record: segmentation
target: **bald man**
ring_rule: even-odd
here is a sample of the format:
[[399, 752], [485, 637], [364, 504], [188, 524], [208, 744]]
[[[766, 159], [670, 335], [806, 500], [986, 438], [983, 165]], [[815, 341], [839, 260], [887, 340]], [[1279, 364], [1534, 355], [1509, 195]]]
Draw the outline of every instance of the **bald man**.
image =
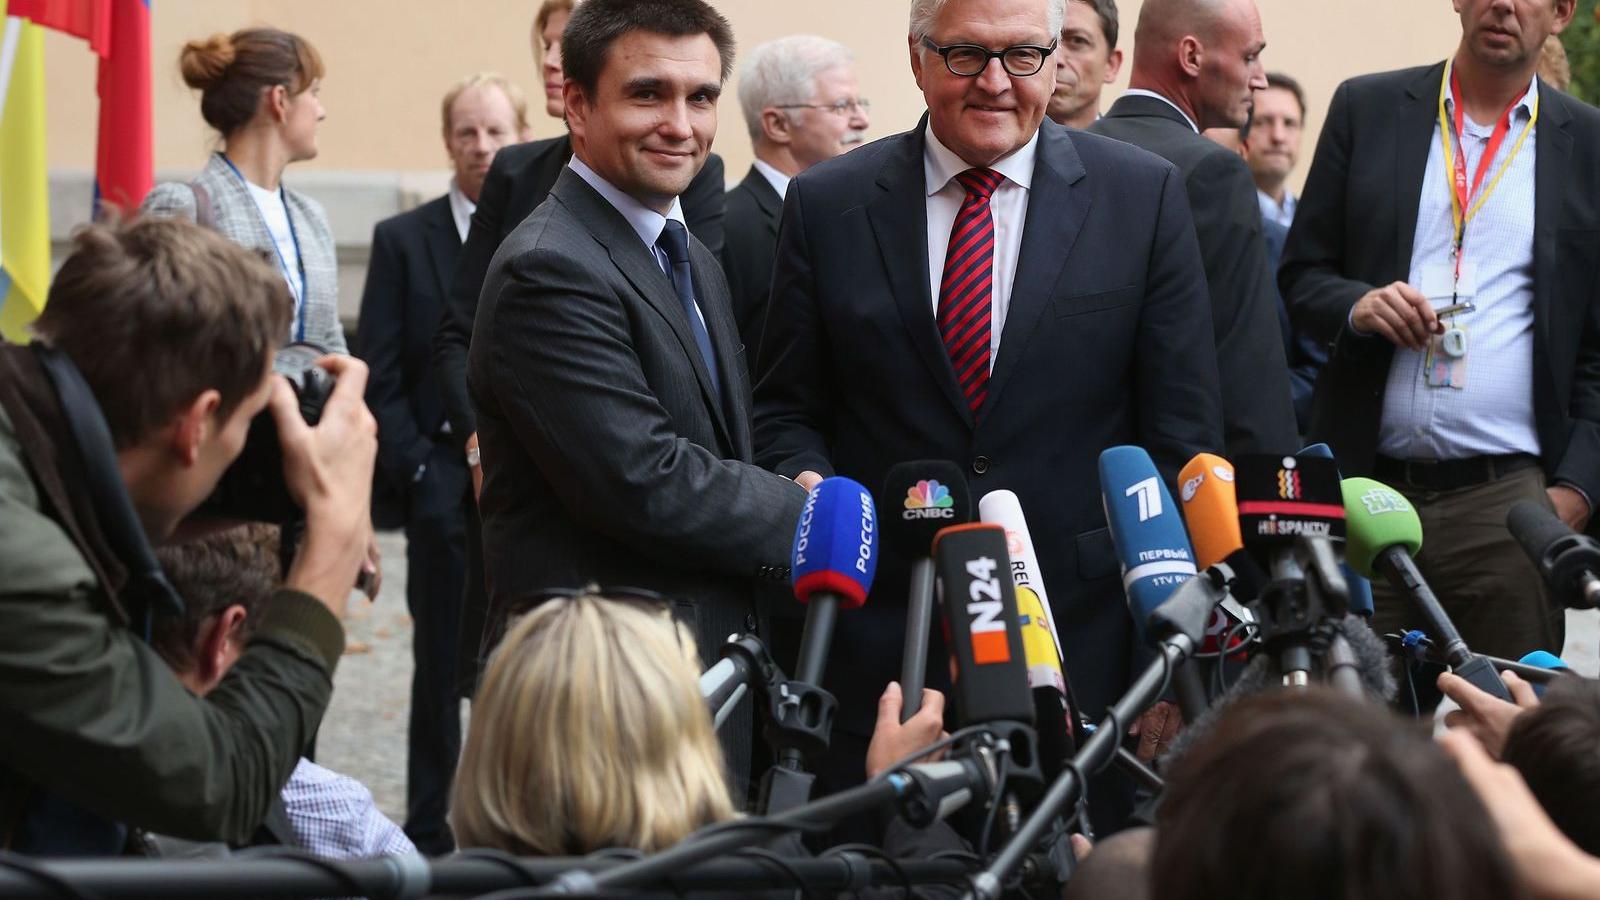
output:
[[1222, 391], [1227, 454], [1293, 452], [1299, 443], [1291, 399], [1290, 383], [1255, 187], [1248, 166], [1240, 156], [1200, 135], [1208, 128], [1241, 128], [1249, 119], [1253, 92], [1268, 85], [1259, 55], [1265, 45], [1258, 13], [1252, 0], [1146, 0], [1137, 22], [1130, 88], [1090, 130], [1147, 149], [1174, 163], [1183, 175], [1204, 260]]

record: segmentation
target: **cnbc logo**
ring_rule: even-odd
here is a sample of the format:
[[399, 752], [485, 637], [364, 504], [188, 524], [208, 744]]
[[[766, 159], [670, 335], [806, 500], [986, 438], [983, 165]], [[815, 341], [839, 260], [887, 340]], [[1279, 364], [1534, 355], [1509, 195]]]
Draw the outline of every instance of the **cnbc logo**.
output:
[[905, 509], [902, 515], [905, 520], [932, 519], [950, 519], [954, 517], [954, 502], [948, 487], [935, 480], [921, 480], [908, 489], [904, 505]]

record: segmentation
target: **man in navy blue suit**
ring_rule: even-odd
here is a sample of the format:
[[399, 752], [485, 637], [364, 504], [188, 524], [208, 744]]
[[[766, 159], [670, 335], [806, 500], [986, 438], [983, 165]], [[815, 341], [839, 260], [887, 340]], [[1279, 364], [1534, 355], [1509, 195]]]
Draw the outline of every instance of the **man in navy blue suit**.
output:
[[414, 622], [412, 682], [405, 831], [423, 853], [446, 854], [455, 846], [445, 819], [449, 790], [460, 745], [455, 658], [465, 569], [462, 499], [467, 485], [466, 462], [455, 449], [430, 356], [430, 346], [476, 202], [495, 153], [502, 146], [527, 138], [526, 105], [519, 89], [497, 76], [479, 74], [460, 83], [447, 94], [442, 107], [444, 141], [455, 171], [448, 194], [376, 225], [359, 321], [356, 350], [372, 367], [366, 398], [379, 424], [379, 492], [393, 509], [375, 513], [405, 526], [407, 541], [407, 603]]
[[[1131, 629], [1095, 475], [1099, 452], [1117, 443], [1145, 446], [1169, 479], [1195, 452], [1221, 449], [1222, 435], [1218, 376], [1203, 269], [1181, 178], [1170, 164], [1143, 150], [1043, 121], [1054, 82], [1050, 59], [1064, 17], [1064, 0], [912, 0], [909, 46], [912, 69], [929, 111], [918, 126], [802, 172], [788, 188], [756, 394], [757, 462], [805, 484], [820, 475], [843, 474], [875, 486], [897, 462], [931, 458], [954, 460], [968, 472], [974, 498], [1004, 487], [1018, 493], [1036, 545], [1076, 696], [1089, 714], [1098, 715], [1124, 691], [1133, 662]], [[840, 698], [832, 758], [822, 775], [823, 790], [857, 780], [879, 690], [899, 673], [909, 561], [885, 551], [871, 601], [835, 632], [826, 685]], [[948, 681], [941, 652], [930, 653], [930, 686]], [[1115, 823], [1121, 803], [1101, 802], [1095, 818]]]

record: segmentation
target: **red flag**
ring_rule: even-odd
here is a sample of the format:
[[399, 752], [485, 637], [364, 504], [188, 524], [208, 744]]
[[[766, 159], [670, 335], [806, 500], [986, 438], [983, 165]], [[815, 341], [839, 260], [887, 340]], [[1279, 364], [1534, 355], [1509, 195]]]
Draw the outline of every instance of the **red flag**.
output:
[[150, 59], [150, 8], [148, 0], [103, 0], [110, 6], [111, 20], [109, 52], [99, 63], [98, 82], [100, 108], [96, 173], [97, 205], [109, 203], [130, 211], [137, 208], [153, 185], [152, 94]]
[[87, 40], [92, 50], [104, 59], [111, 49], [111, 0], [10, 0], [7, 6], [7, 14], [29, 19], [38, 25], [57, 30]]

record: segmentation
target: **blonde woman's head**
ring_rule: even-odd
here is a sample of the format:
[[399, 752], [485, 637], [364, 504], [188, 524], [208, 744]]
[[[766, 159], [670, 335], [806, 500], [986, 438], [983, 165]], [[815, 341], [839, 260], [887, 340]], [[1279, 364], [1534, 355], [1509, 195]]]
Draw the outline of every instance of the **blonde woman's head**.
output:
[[522, 854], [565, 855], [619, 847], [652, 851], [670, 846], [700, 827], [733, 816], [722, 758], [709, 715], [698, 691], [699, 660], [692, 635], [663, 608], [586, 593], [549, 600], [513, 623], [492, 658], [472, 710], [472, 720], [456, 779], [451, 819], [462, 847], [491, 847]]

